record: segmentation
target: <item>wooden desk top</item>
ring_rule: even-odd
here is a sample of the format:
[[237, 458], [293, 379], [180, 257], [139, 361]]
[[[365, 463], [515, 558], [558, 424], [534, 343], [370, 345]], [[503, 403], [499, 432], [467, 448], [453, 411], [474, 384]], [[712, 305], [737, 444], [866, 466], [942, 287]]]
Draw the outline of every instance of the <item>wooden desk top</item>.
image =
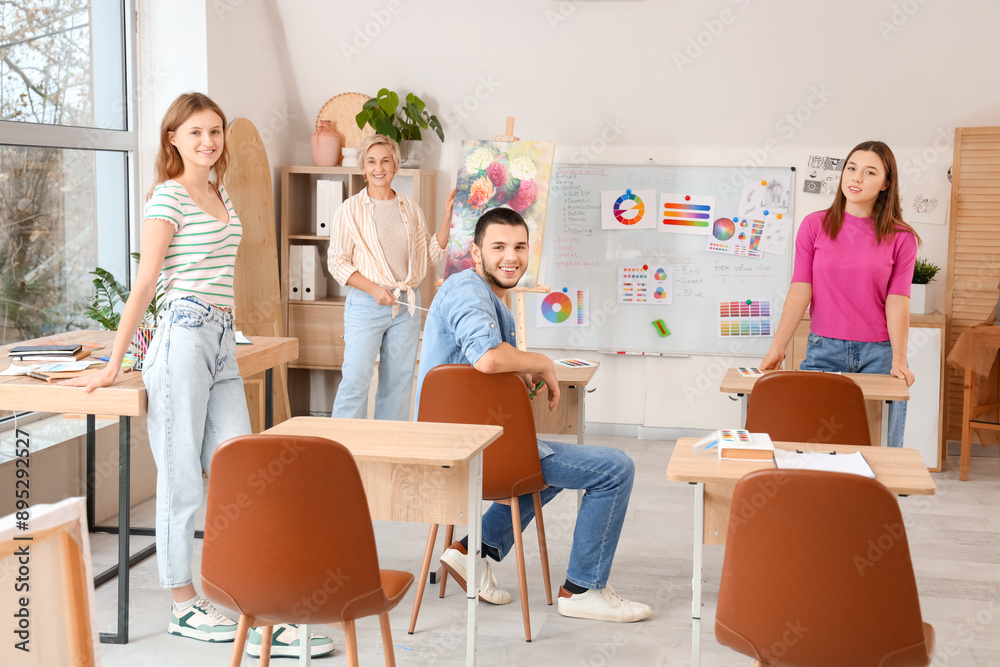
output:
[[[63, 387], [25, 376], [0, 376], [0, 408], [11, 410], [23, 410], [68, 413], [107, 414], [123, 416], [140, 416], [147, 412], [146, 390], [140, 372], [134, 372], [120, 373], [112, 385], [87, 394], [77, 387]], [[237, 346], [237, 359], [242, 377], [246, 377], [298, 358], [298, 340], [294, 338], [260, 337], [249, 337], [253, 344]], [[88, 343], [102, 344], [106, 347], [96, 354], [103, 355], [110, 353], [115, 335], [114, 331], [79, 330], [12, 344], [0, 347], [0, 371], [5, 370], [11, 363], [7, 355], [11, 347], [27, 344], [65, 344]]]
[[340, 419], [321, 417], [294, 417], [264, 432], [269, 434], [318, 436], [337, 441], [349, 449], [358, 461], [389, 461], [403, 464], [453, 466], [465, 463], [501, 435], [504, 430], [499, 426], [473, 425], [404, 421]]
[[[906, 448], [871, 447], [785, 442], [775, 442], [775, 447], [792, 451], [799, 449], [805, 451], [821, 449], [846, 453], [861, 452], [876, 475], [876, 479], [894, 493], [910, 495], [934, 495], [935, 485], [918, 451]], [[682, 438], [677, 441], [666, 471], [666, 479], [676, 481], [734, 484], [745, 475], [756, 470], [775, 468], [774, 462], [726, 461], [720, 459], [717, 453], [693, 454], [692, 447], [698, 438]]]
[[597, 365], [586, 367], [568, 367], [561, 364], [555, 364], [556, 374], [558, 380], [560, 384], [567, 384], [581, 386], [586, 386], [591, 380], [597, 371], [600, 365], [599, 361], [588, 360]]
[[[872, 374], [843, 373], [842, 375], [856, 381], [861, 388], [865, 399], [872, 400], [898, 400], [905, 401], [910, 399], [910, 394], [904, 380], [890, 375]], [[759, 377], [743, 377], [737, 368], [729, 368], [720, 384], [720, 392], [728, 393], [750, 394], [755, 383]], [[769, 370], [762, 373], [767, 374], [778, 371]]]

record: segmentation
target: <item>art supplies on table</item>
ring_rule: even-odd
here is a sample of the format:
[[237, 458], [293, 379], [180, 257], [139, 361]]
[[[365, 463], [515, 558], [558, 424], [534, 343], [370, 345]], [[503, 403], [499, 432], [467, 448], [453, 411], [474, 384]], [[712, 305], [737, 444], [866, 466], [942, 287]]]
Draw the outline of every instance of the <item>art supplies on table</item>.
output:
[[764, 375], [763, 371], [756, 367], [738, 367], [738, 371], [742, 377], [758, 377]]
[[569, 358], [556, 360], [553, 363], [573, 368], [588, 367], [594, 367], [598, 364], [582, 359]]
[[32, 345], [18, 346], [11, 349], [8, 354], [9, 358], [16, 361], [73, 361], [82, 359], [90, 355], [90, 349], [85, 349], [81, 344], [59, 345]]
[[813, 452], [774, 450], [774, 458], [776, 466], [781, 469], [814, 470], [856, 474], [873, 479], [877, 477], [860, 451], [848, 454], [830, 452]]
[[740, 461], [767, 461], [771, 459], [775, 450], [769, 435], [762, 433], [752, 433], [743, 429], [722, 429], [714, 432], [698, 441], [694, 446], [695, 453], [702, 453], [715, 449], [720, 459]]

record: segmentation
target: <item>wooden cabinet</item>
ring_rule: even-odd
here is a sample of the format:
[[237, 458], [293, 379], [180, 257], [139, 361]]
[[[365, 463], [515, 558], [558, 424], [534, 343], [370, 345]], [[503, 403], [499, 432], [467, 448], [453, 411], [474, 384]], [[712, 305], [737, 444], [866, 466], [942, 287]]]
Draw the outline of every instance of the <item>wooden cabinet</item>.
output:
[[[356, 194], [366, 187], [361, 169], [338, 167], [286, 166], [282, 168], [281, 193], [280, 258], [281, 302], [287, 324], [288, 336], [299, 339], [300, 357], [290, 365], [289, 390], [293, 398], [292, 415], [298, 415], [310, 413], [308, 370], [335, 371], [342, 367], [344, 350], [343, 329], [344, 302], [347, 288], [341, 286], [331, 277], [327, 275], [328, 297], [313, 301], [289, 300], [289, 249], [291, 245], [307, 245], [318, 246], [325, 271], [330, 236], [317, 235], [315, 229], [317, 180], [335, 180], [343, 183], [344, 199]], [[429, 232], [434, 234], [438, 222], [435, 203], [436, 169], [399, 169], [393, 180], [393, 189], [412, 198], [423, 211]], [[434, 292], [435, 273], [431, 269], [420, 286], [423, 307], [428, 307]], [[319, 401], [328, 411], [334, 397], [328, 396]]]

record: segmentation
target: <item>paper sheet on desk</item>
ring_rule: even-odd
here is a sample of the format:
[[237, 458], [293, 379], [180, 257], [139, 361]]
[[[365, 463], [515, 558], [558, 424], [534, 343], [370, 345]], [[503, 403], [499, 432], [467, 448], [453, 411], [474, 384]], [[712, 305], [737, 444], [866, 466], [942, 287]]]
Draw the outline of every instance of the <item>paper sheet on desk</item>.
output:
[[781, 469], [790, 469], [813, 470], [850, 473], [860, 475], [874, 479], [876, 476], [860, 451], [849, 454], [833, 454], [814, 452], [800, 453], [783, 450], [775, 448], [774, 453], [774, 458], [776, 466]]
[[70, 362], [55, 362], [32, 364], [25, 366], [20, 366], [12, 363], [8, 368], [1, 372], [0, 375], [26, 375], [31, 371], [59, 372], [68, 371], [77, 371], [86, 369], [100, 361], [87, 359], [83, 360]]

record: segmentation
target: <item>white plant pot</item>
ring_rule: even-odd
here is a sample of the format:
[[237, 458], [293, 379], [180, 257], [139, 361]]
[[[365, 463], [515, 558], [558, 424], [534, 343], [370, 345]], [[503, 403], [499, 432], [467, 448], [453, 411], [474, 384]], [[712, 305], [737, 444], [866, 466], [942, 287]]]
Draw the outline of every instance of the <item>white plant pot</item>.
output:
[[927, 291], [927, 284], [912, 284], [909, 306], [909, 312], [912, 314], [924, 314], [928, 312]]

